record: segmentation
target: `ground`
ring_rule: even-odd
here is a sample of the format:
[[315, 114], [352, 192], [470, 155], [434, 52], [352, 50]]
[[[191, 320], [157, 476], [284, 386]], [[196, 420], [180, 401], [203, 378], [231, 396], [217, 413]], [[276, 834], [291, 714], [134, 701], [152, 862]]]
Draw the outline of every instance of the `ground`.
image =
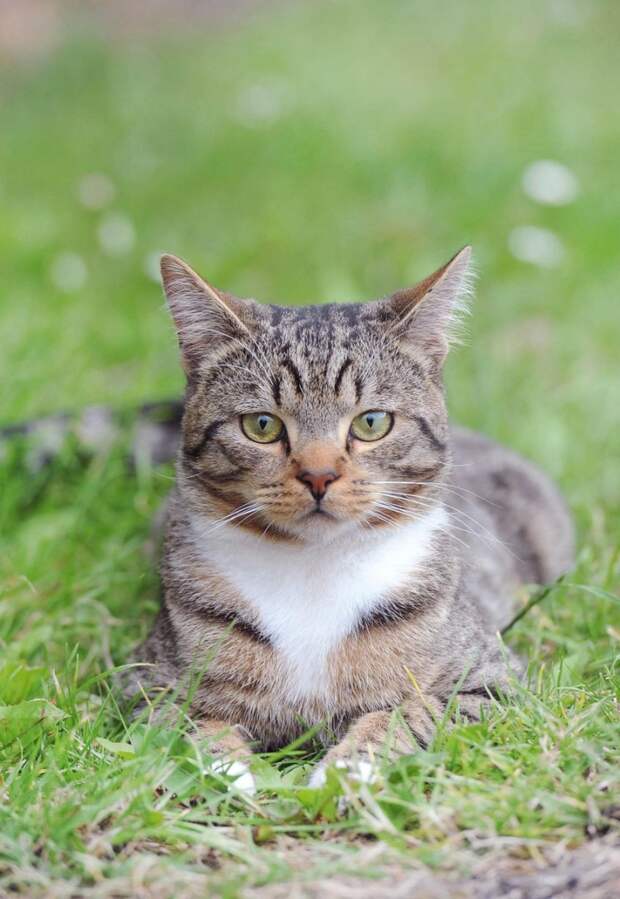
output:
[[[192, 28], [107, 30], [105, 40], [82, 19], [2, 67], [0, 355], [0, 406], [4, 422], [97, 402], [128, 409], [141, 400], [178, 395], [183, 382], [155, 271], [159, 251], [179, 252], [217, 285], [243, 294], [293, 303], [373, 298], [425, 275], [468, 241], [475, 249], [480, 280], [467, 338], [448, 363], [448, 391], [453, 417], [528, 454], [558, 480], [576, 517], [579, 547], [578, 567], [505, 636], [529, 661], [529, 682], [480, 724], [441, 730], [434, 744], [386, 770], [383, 784], [362, 790], [333, 779], [318, 793], [303, 786], [311, 760], [300, 748], [258, 762], [259, 793], [249, 800], [205, 773], [200, 748], [183, 733], [127, 724], [111, 687], [111, 674], [149, 627], [157, 604], [157, 575], [149, 550], [150, 523], [170, 484], [171, 468], [128, 467], [121, 447], [101, 447], [87, 460], [67, 446], [54, 466], [42, 469], [18, 445], [5, 450], [0, 477], [0, 895], [69, 896], [337, 896], [617, 896], [620, 783], [619, 670], [620, 405], [617, 400], [620, 272], [617, 249], [619, 129], [617, 51], [619, 10], [613, 2], [448, 3], [347, 1], [268, 5], [250, 19], [187, 20]], [[530, 166], [541, 158], [557, 161], [568, 169], [568, 187], [547, 204]]]

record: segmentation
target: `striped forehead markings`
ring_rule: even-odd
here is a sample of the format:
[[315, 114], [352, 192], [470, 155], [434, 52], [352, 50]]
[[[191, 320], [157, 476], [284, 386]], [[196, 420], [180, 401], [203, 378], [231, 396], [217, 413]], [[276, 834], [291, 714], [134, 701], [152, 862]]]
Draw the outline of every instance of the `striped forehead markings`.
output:
[[304, 391], [301, 374], [295, 363], [290, 358], [286, 358], [283, 363], [284, 368], [288, 371], [291, 377], [298, 395], [303, 397]]
[[334, 391], [338, 396], [342, 382], [342, 381], [346, 372], [352, 365], [352, 361], [350, 357], [347, 357], [342, 364], [337, 374], [334, 384]]

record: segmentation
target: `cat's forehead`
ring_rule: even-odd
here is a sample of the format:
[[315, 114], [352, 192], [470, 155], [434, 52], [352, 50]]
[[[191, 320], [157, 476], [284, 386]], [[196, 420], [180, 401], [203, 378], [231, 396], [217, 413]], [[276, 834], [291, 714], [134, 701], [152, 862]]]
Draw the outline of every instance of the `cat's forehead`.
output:
[[367, 362], [369, 352], [374, 342], [372, 324], [361, 305], [325, 305], [281, 310], [271, 306], [273, 316], [271, 326], [263, 334], [261, 341], [276, 367], [283, 367], [293, 374], [293, 380], [298, 387], [302, 383], [317, 390], [329, 383], [339, 394], [347, 369], [357, 370]]
[[364, 397], [383, 395], [388, 398], [403, 380], [403, 373], [398, 364], [398, 353], [390, 342], [385, 340], [385, 328], [379, 320], [371, 304], [345, 304], [295, 308], [265, 307], [271, 319], [255, 334], [257, 390], [263, 390], [266, 399], [271, 398], [277, 407], [299, 413], [304, 410], [312, 417], [338, 416], [363, 401]]
[[266, 305], [262, 307], [269, 317], [272, 326], [284, 328], [302, 324], [308, 327], [319, 326], [323, 324], [330, 323], [335, 326], [350, 327], [373, 320], [377, 318], [376, 303], [327, 303], [314, 305], [292, 306]]
[[345, 351], [351, 354], [364, 353], [376, 334], [378, 321], [372, 304], [325, 304], [316, 306], [290, 307], [268, 306], [269, 326], [262, 332], [262, 342], [269, 343], [275, 352], [291, 352], [302, 356], [308, 364], [324, 364], [334, 355]]
[[292, 307], [260, 306], [247, 339], [233, 339], [227, 356], [217, 358], [204, 367], [203, 391], [211, 404], [216, 403], [224, 410], [232, 403], [240, 407], [282, 410], [299, 421], [310, 423], [315, 427], [329, 426], [358, 407], [392, 407], [402, 392], [415, 393], [422, 384], [414, 364], [402, 355], [374, 303]]

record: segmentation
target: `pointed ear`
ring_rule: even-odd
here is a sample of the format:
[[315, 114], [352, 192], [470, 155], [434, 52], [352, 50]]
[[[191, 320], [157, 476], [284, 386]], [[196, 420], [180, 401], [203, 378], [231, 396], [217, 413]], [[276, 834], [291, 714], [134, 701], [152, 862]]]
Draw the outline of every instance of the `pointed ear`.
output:
[[458, 340], [458, 332], [464, 315], [468, 310], [467, 300], [471, 293], [473, 276], [471, 269], [471, 247], [467, 246], [462, 249], [447, 263], [417, 285], [397, 292], [383, 302], [394, 319], [394, 333], [423, 349], [439, 361], [443, 361], [451, 344]]
[[164, 289], [170, 310], [176, 327], [184, 368], [187, 374], [194, 369], [209, 350], [224, 346], [227, 341], [248, 339], [250, 332], [250, 301], [241, 300], [219, 291], [209, 285], [183, 261], [175, 256], [166, 254], [161, 257], [161, 272]]

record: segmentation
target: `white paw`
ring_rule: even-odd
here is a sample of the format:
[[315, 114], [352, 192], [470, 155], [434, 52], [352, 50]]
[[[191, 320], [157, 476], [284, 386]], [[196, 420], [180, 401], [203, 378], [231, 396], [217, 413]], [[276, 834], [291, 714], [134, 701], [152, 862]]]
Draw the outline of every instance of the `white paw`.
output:
[[[341, 759], [336, 762], [334, 767], [346, 773], [350, 779], [360, 783], [369, 784], [376, 783], [379, 779], [379, 772], [376, 766], [370, 761], [363, 759], [352, 759]], [[308, 784], [309, 788], [321, 788], [325, 783], [329, 765], [323, 762], [315, 767], [309, 779]]]
[[377, 782], [379, 778], [379, 773], [376, 767], [372, 762], [361, 759], [353, 760], [341, 760], [336, 763], [336, 767], [345, 770], [353, 780], [363, 783], [369, 784]]
[[254, 777], [246, 763], [239, 760], [232, 760], [225, 757], [215, 759], [211, 766], [205, 773], [211, 773], [222, 774], [231, 779], [235, 788], [249, 796], [255, 795], [256, 791], [256, 785]]
[[325, 785], [327, 766], [323, 763], [316, 765], [311, 774], [308, 781], [308, 786], [312, 789], [318, 789]]

